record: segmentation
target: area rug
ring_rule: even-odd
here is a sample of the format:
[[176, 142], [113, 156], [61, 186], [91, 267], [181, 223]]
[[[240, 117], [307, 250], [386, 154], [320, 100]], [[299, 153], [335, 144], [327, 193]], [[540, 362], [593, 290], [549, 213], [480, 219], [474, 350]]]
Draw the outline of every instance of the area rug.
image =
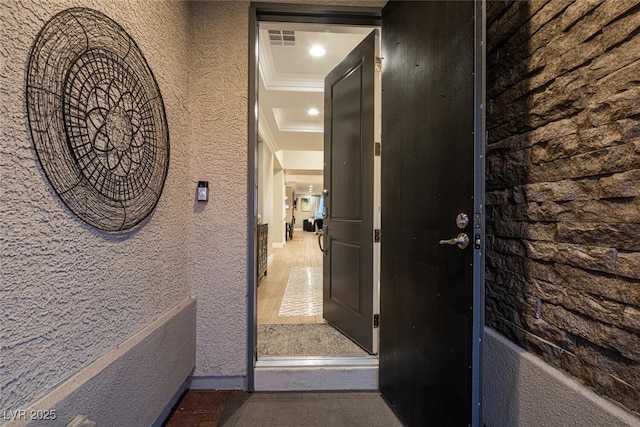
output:
[[378, 392], [281, 392], [275, 393], [257, 392], [255, 393], [235, 393], [229, 396], [222, 415], [220, 425], [225, 427], [256, 426], [291, 427], [295, 426], [316, 427], [350, 427], [354, 426], [381, 427], [389, 427], [402, 426], [402, 424]]
[[292, 267], [287, 283], [283, 299], [279, 311], [279, 316], [315, 316], [322, 315], [322, 267]]
[[368, 354], [344, 335], [328, 324], [317, 323], [309, 324], [258, 324], [257, 336], [258, 357], [263, 356], [367, 356]]

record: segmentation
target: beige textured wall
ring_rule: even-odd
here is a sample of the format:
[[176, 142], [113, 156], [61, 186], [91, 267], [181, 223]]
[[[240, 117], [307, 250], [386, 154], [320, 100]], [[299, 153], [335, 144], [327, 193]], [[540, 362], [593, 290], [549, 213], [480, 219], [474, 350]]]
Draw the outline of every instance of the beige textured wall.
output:
[[[207, 205], [194, 205], [190, 226], [190, 291], [198, 300], [198, 339], [196, 377], [236, 377], [238, 381], [224, 384], [243, 384], [247, 361], [247, 271], [248, 267], [247, 244], [248, 124], [248, 70], [249, 2], [238, 1], [204, 2], [190, 2], [193, 49], [190, 82], [190, 109], [192, 113], [192, 138], [193, 156], [190, 176], [193, 186], [197, 180], [209, 180], [211, 196]], [[380, 6], [386, 2], [344, 1], [324, 2], [311, 0], [298, 3]]]
[[[48, 393], [57, 385], [118, 345], [186, 298], [188, 294], [187, 241], [189, 234], [189, 208], [194, 196], [186, 173], [190, 165], [188, 93], [189, 36], [186, 5], [178, 2], [93, 0], [24, 2], [4, 0], [0, 2], [0, 297], [0, 410], [19, 409]], [[121, 25], [137, 42], [158, 82], [165, 104], [171, 143], [170, 167], [164, 190], [154, 213], [140, 226], [129, 232], [115, 235], [99, 231], [84, 223], [66, 208], [54, 192], [40, 166], [29, 135], [24, 97], [26, 68], [31, 46], [39, 30], [56, 13], [73, 6], [84, 6], [99, 10]]]
[[248, 30], [249, 2], [190, 2], [193, 53], [191, 67], [189, 108], [192, 112], [192, 140], [191, 181], [209, 180], [210, 196], [208, 204], [194, 206], [190, 221], [190, 288], [198, 303], [198, 335], [196, 377], [242, 377], [246, 376], [247, 344], [247, 185], [248, 119]]

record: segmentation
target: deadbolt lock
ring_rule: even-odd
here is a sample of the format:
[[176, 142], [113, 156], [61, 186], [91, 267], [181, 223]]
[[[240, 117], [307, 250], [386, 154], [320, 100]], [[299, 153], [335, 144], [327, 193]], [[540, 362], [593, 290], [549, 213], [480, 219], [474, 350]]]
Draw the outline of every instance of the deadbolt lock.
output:
[[467, 214], [463, 213], [459, 213], [456, 218], [456, 224], [459, 229], [464, 229], [468, 226], [469, 222], [469, 218]]

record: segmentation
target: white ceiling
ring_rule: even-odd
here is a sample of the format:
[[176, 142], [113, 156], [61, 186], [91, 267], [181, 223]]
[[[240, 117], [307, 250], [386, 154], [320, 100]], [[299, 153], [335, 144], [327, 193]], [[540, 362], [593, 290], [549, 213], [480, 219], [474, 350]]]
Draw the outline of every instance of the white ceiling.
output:
[[[373, 28], [317, 24], [261, 22], [259, 28], [259, 69], [260, 77], [258, 98], [259, 102], [258, 120], [260, 138], [274, 151], [323, 151], [324, 100], [323, 93], [325, 76], [354, 48], [371, 32]], [[297, 164], [295, 170], [288, 170], [286, 162], [282, 165], [285, 171], [287, 185], [293, 185], [297, 194], [309, 193], [309, 186], [313, 186], [311, 194], [319, 194], [322, 189], [322, 170], [310, 168], [306, 169]], [[315, 45], [321, 45], [327, 53], [322, 57], [314, 57], [309, 54], [309, 49]], [[319, 110], [318, 116], [311, 116], [306, 113], [311, 107]]]

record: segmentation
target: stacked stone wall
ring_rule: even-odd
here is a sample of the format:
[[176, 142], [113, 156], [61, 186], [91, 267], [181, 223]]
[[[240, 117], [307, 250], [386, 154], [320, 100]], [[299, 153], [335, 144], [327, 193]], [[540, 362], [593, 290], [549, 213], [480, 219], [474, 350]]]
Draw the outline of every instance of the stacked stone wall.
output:
[[545, 361], [568, 372], [604, 396], [640, 413], [640, 0], [533, 0], [529, 1], [489, 1], [487, 5], [487, 272], [487, 299], [486, 322], [519, 345], [540, 355]]

